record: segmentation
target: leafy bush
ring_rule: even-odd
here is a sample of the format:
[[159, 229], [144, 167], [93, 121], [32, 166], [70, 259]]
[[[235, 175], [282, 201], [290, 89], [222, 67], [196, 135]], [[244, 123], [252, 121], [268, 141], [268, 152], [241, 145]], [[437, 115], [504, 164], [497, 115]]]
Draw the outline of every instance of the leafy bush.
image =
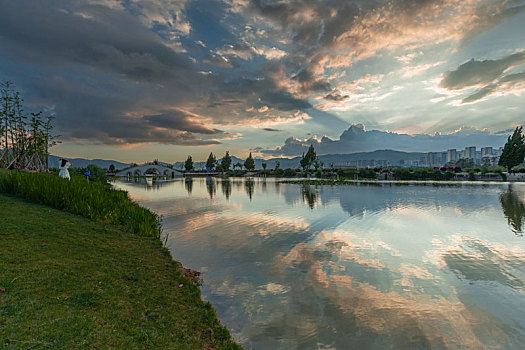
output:
[[7, 193], [73, 213], [84, 216], [97, 221], [110, 223], [121, 227], [130, 232], [147, 236], [159, 237], [161, 230], [160, 217], [130, 200], [125, 191], [117, 190], [98, 182], [88, 182], [84, 179], [76, 176], [72, 177], [71, 181], [66, 180], [52, 174], [36, 173], [24, 173], [16, 171], [0, 171], [0, 192]]
[[376, 178], [376, 171], [375, 173], [374, 169], [369, 169], [361, 168], [360, 170], [359, 168], [358, 174], [359, 178], [374, 179]]
[[95, 181], [100, 182], [106, 184], [108, 179], [107, 177], [106, 170], [96, 165], [92, 164], [91, 164], [84, 168], [73, 168], [69, 171], [73, 170], [76, 173], [81, 176], [84, 176], [84, 172], [89, 170], [90, 174], [89, 179], [91, 181]]
[[293, 169], [288, 168], [284, 170], [284, 174], [282, 174], [286, 177], [295, 177], [296, 175], [296, 171]]
[[399, 180], [451, 180], [454, 176], [454, 168], [423, 168], [394, 168], [393, 173], [394, 179]]
[[358, 173], [357, 169], [351, 168], [349, 169], [342, 169], [338, 171], [338, 175], [341, 177], [352, 178], [353, 180]]
[[245, 170], [230, 170], [225, 174], [229, 177], [238, 177], [243, 176], [248, 172]]
[[276, 177], [282, 177], [284, 175], [285, 171], [283, 169], [279, 168], [277, 169], [275, 169], [273, 173]]

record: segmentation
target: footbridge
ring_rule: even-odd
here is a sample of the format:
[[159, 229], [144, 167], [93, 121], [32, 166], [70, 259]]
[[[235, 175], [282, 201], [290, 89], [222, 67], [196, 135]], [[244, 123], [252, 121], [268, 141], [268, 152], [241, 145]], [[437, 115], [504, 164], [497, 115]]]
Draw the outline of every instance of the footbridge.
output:
[[159, 176], [165, 176], [169, 178], [173, 178], [177, 177], [182, 176], [182, 171], [178, 170], [162, 165], [154, 164], [145, 164], [141, 165], [135, 165], [115, 172], [115, 176], [126, 177], [141, 176], [145, 176], [148, 174]]

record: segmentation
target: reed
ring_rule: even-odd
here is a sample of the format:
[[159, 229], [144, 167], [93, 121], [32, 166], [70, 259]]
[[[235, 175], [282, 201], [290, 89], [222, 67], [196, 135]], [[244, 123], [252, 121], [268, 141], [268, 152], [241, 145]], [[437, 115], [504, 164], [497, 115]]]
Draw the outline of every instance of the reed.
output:
[[26, 173], [15, 171], [0, 171], [0, 193], [10, 194], [89, 218], [93, 220], [116, 225], [127, 231], [137, 234], [153, 237], [160, 237], [161, 229], [160, 217], [130, 200], [126, 192], [114, 189], [104, 184], [95, 182], [89, 182], [80, 177], [72, 177], [71, 182], [52, 174], [40, 173]]

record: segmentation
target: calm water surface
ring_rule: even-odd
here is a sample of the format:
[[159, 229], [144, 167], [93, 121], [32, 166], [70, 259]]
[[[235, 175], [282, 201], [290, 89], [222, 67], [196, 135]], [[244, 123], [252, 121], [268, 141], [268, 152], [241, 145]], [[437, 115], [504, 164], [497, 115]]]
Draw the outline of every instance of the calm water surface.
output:
[[218, 179], [196, 178], [163, 183], [117, 181], [115, 186], [129, 191], [132, 198], [163, 216], [167, 245], [173, 256], [187, 267], [201, 271], [203, 280], [203, 297], [213, 304], [221, 320], [244, 347], [260, 349], [525, 349], [525, 242], [521, 232], [525, 218], [525, 185], [515, 184], [392, 185], [308, 186], [276, 183], [272, 180]]

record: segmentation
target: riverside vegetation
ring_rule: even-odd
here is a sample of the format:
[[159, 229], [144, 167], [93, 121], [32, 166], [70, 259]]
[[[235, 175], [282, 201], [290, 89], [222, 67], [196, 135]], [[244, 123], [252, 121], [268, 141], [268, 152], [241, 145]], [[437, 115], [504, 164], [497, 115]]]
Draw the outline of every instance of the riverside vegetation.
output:
[[1, 249], [0, 270], [0, 346], [10, 348], [38, 349], [77, 348], [162, 348], [185, 349], [239, 349], [226, 328], [222, 327], [211, 304], [202, 301], [199, 286], [185, 276], [194, 277], [173, 260], [167, 249], [160, 242], [160, 220], [158, 216], [128, 199], [127, 192], [115, 190], [101, 183], [89, 182], [76, 175], [68, 182], [51, 174], [39, 174], [0, 170], [0, 199], [0, 245]]
[[65, 181], [57, 176], [44, 173], [24, 173], [16, 171], [5, 171], [0, 171], [0, 193], [6, 193], [18, 196], [33, 201], [44, 204], [98, 221], [106, 223], [114, 224], [129, 232], [158, 238], [161, 232], [160, 218], [150, 211], [129, 200], [126, 192], [114, 189], [105, 184], [97, 182], [89, 182], [80, 177], [73, 176], [71, 181]]

